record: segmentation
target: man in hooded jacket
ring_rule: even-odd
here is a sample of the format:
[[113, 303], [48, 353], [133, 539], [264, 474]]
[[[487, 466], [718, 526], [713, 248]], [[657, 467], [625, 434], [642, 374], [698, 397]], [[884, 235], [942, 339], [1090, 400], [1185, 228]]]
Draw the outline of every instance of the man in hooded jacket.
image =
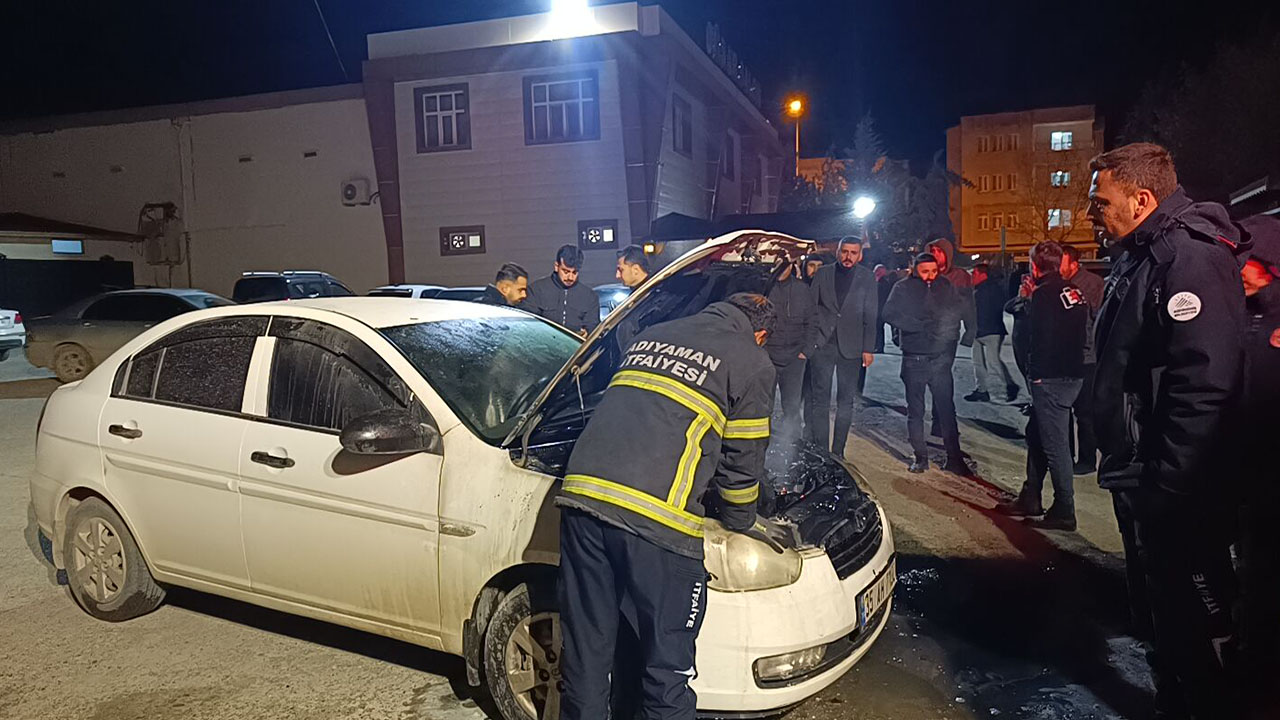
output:
[[1229, 550], [1235, 491], [1222, 467], [1230, 455], [1225, 421], [1235, 411], [1242, 382], [1245, 307], [1238, 255], [1247, 252], [1250, 244], [1217, 203], [1193, 203], [1177, 183], [1176, 170], [1167, 149], [1148, 143], [1135, 143], [1102, 154], [1091, 160], [1090, 220], [1120, 252], [1112, 268], [1095, 325], [1097, 362], [1094, 397], [1095, 419], [1102, 460], [1098, 473], [1100, 486], [1111, 491], [1124, 545], [1135, 634], [1150, 644], [1149, 661], [1156, 687], [1156, 716], [1224, 720], [1239, 717], [1238, 698], [1230, 683], [1235, 641], [1231, 614], [1235, 582]]
[[[939, 276], [946, 279], [956, 291], [959, 316], [964, 326], [963, 334], [950, 347], [951, 364], [953, 365], [958, 345], [972, 347], [977, 331], [976, 306], [972, 279], [969, 272], [955, 263], [955, 249], [952, 242], [944, 238], [938, 238], [925, 247], [935, 258], [938, 264]], [[932, 406], [934, 411], [931, 426], [931, 434], [938, 436], [942, 434], [938, 419], [936, 399]]]

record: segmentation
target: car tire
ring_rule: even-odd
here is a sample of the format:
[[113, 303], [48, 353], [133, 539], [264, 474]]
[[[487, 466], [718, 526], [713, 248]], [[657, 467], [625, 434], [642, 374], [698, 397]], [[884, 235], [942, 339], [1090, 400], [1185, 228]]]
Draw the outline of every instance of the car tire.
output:
[[500, 602], [486, 629], [484, 644], [484, 672], [487, 689], [504, 720], [558, 720], [561, 685], [560, 677], [560, 636], [559, 615], [556, 608], [554, 583], [522, 583], [513, 588]]
[[63, 545], [63, 559], [70, 590], [77, 603], [91, 616], [108, 622], [120, 622], [146, 614], [160, 605], [166, 592], [154, 579], [131, 533], [118, 513], [100, 498], [90, 497], [79, 503], [68, 513]]
[[92, 358], [85, 348], [75, 343], [70, 343], [58, 346], [53, 355], [52, 368], [58, 380], [63, 383], [69, 383], [83, 379], [93, 369], [94, 365]]
[[6, 349], [7, 350], [0, 350], [0, 362], [3, 362], [8, 359], [10, 351]]

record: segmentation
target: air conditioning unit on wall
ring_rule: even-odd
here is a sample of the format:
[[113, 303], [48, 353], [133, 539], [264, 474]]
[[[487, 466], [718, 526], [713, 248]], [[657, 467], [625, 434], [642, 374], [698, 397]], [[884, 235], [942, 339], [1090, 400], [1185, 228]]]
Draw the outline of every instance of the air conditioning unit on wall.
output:
[[353, 178], [342, 183], [341, 190], [341, 196], [343, 205], [348, 206], [367, 205], [371, 205], [371, 198], [370, 183], [368, 179], [362, 178]]

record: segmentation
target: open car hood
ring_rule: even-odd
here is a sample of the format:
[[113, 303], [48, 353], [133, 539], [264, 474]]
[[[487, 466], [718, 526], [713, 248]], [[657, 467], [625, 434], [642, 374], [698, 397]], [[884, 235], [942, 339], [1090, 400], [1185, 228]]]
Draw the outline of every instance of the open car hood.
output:
[[795, 262], [814, 250], [815, 243], [783, 234], [758, 230], [743, 230], [717, 237], [689, 251], [653, 275], [607, 316], [539, 394], [504, 441], [502, 446], [510, 447], [522, 438], [526, 441], [543, 422], [570, 406], [584, 411], [588, 397], [601, 393], [611, 377], [622, 353], [617, 339], [619, 327], [626, 323], [638, 332], [654, 324], [696, 313], [708, 305], [736, 292], [766, 292], [770, 282], [786, 264]]

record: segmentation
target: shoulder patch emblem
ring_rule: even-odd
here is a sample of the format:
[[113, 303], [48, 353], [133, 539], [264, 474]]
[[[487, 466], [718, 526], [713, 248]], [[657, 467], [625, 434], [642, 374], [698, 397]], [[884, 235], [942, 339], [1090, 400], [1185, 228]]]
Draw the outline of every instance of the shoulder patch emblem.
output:
[[1175, 294], [1170, 298], [1166, 306], [1169, 316], [1176, 321], [1185, 322], [1193, 319], [1198, 316], [1202, 308], [1202, 302], [1198, 296], [1192, 292], [1184, 291]]
[[1274, 348], [1280, 348], [1280, 326], [1271, 332], [1270, 339], [1270, 345]]
[[1077, 288], [1073, 286], [1067, 286], [1060, 293], [1060, 299], [1065, 309], [1070, 309], [1073, 307], [1084, 304], [1084, 298], [1082, 292]]

